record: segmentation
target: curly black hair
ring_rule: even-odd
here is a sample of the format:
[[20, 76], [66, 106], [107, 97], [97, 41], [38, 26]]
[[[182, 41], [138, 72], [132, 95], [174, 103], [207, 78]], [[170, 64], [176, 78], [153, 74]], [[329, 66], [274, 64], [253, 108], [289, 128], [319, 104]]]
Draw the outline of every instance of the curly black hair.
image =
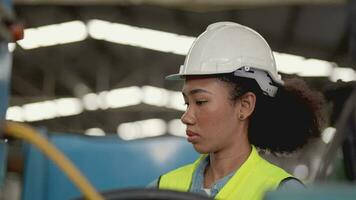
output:
[[278, 91], [275, 97], [271, 97], [264, 94], [255, 80], [249, 78], [237, 77], [232, 74], [222, 74], [217, 76], [218, 79], [232, 85], [231, 100], [236, 101], [239, 97], [247, 92], [253, 92], [256, 96], [256, 102], [255, 109], [250, 118], [248, 132], [248, 136], [250, 143], [263, 150], [269, 151], [273, 153], [291, 153], [307, 144], [310, 139], [319, 137], [321, 132], [322, 125], [324, 121], [322, 113], [322, 109], [324, 102], [322, 94], [311, 90], [303, 80], [299, 78], [293, 78], [284, 80], [285, 84], [283, 86], [279, 86]]

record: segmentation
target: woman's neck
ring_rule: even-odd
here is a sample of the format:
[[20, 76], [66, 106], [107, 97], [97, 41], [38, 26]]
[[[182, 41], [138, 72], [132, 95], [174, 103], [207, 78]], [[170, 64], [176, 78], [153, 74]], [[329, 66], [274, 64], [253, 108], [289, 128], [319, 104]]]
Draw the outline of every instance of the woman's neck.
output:
[[210, 160], [209, 164], [206, 168], [205, 172], [204, 185], [205, 188], [209, 188], [218, 180], [224, 177], [232, 172], [236, 170], [246, 161], [249, 156], [251, 152], [251, 146], [247, 139], [245, 140], [240, 140], [239, 144], [232, 145], [232, 148], [226, 148], [222, 150], [217, 152], [211, 153], [209, 158]]

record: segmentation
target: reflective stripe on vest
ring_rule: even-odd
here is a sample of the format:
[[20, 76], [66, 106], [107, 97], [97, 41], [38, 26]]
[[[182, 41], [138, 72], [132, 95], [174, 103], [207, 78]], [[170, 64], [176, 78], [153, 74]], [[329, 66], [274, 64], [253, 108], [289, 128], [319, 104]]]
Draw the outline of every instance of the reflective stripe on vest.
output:
[[[241, 199], [246, 200], [258, 200], [262, 199], [264, 192], [268, 190], [273, 190], [277, 188], [282, 180], [292, 176], [282, 169], [268, 162], [259, 156], [255, 147], [252, 147], [251, 153], [246, 161], [241, 166], [233, 176], [218, 193], [215, 198], [219, 200], [237, 200]], [[184, 166], [161, 176], [159, 184], [159, 189], [166, 189], [182, 191], [189, 191], [192, 181], [193, 174], [199, 163], [204, 157], [204, 155], [192, 164]]]

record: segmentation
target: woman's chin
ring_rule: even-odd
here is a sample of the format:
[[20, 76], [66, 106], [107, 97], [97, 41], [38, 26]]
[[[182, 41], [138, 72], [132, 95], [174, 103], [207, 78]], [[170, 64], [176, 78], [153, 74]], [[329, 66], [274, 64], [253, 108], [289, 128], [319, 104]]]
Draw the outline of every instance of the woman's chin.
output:
[[210, 153], [209, 149], [204, 146], [197, 144], [193, 144], [194, 149], [199, 153], [202, 154], [206, 154]]

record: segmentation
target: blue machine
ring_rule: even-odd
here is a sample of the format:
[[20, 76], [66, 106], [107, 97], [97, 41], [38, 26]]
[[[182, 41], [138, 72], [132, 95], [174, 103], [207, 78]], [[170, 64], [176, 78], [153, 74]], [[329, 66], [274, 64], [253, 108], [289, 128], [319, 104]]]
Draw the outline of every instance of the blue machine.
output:
[[[132, 141], [125, 141], [121, 140], [117, 137], [90, 137], [65, 134], [52, 134], [47, 138], [72, 161], [96, 188], [101, 191], [123, 188], [140, 188], [144, 187], [164, 173], [175, 168], [194, 161], [198, 156], [192, 146], [183, 138], [171, 136], [136, 140]], [[24, 200], [59, 200], [70, 199], [81, 196], [79, 191], [59, 169], [33, 146], [29, 145], [25, 149], [25, 157], [24, 180], [22, 198]]]

